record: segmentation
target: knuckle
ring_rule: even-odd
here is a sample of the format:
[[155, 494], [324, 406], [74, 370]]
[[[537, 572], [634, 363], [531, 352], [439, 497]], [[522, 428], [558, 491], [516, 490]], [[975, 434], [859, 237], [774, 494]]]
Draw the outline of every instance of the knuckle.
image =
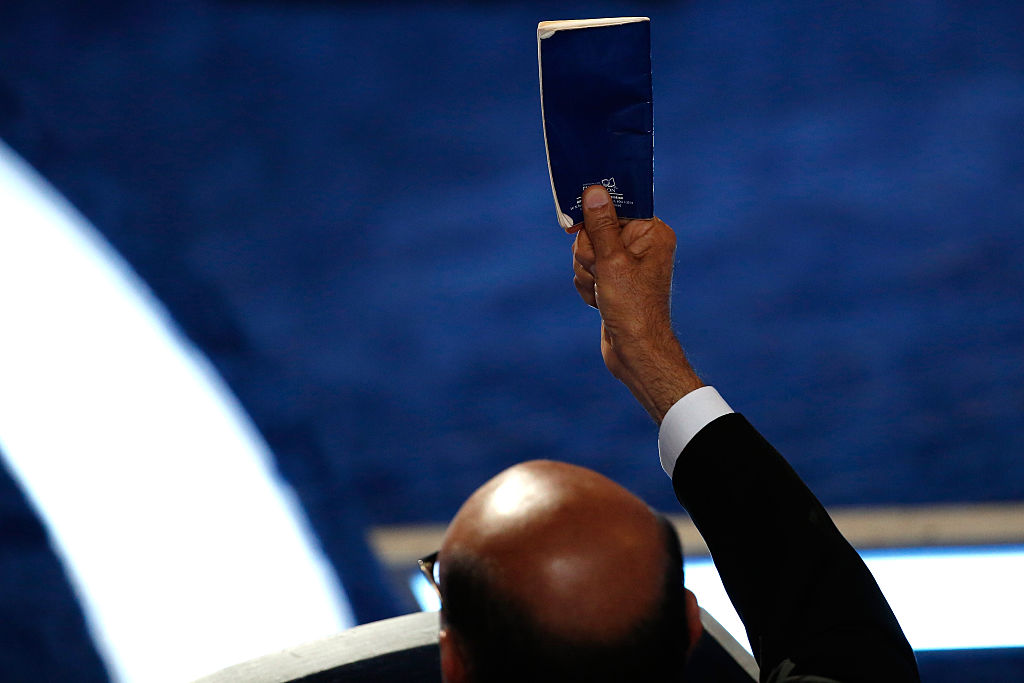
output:
[[579, 238], [574, 243], [571, 250], [573, 257], [576, 262], [585, 263], [594, 259], [593, 248], [588, 244], [583, 243]]
[[668, 244], [674, 247], [676, 243], [676, 235], [673, 229], [665, 223], [659, 219], [658, 219], [655, 224], [659, 236]]
[[581, 255], [577, 254], [573, 261], [573, 267], [577, 272], [582, 271], [588, 271], [593, 264], [592, 260], [586, 259]]
[[592, 232], [597, 231], [618, 230], [619, 224], [615, 216], [605, 213], [600, 215], [591, 216], [587, 223], [588, 230]]

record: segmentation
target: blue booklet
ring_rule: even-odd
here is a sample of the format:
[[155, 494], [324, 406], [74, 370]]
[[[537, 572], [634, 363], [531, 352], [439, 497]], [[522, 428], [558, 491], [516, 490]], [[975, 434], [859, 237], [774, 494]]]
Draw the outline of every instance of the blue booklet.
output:
[[560, 226], [568, 228], [583, 222], [581, 199], [583, 188], [602, 183], [608, 190], [621, 218], [653, 218], [653, 123], [650, 22], [646, 17], [613, 18], [541, 22], [537, 29], [542, 115], [549, 172]]

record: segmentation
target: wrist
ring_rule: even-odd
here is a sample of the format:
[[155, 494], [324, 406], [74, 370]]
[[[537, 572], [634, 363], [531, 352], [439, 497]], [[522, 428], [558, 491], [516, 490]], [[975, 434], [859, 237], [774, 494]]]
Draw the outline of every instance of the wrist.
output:
[[682, 397], [704, 385], [690, 364], [674, 335], [669, 331], [667, 337], [657, 340], [652, 340], [623, 350], [622, 359], [626, 371], [621, 379], [659, 426], [667, 411]]

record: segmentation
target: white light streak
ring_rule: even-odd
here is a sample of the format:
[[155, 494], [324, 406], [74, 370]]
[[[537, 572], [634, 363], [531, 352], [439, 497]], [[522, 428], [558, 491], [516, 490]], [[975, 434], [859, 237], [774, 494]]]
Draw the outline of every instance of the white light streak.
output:
[[212, 367], [178, 332], [159, 303], [93, 228], [5, 145], [0, 143], [0, 443], [11, 469], [44, 520], [84, 608], [94, 638], [113, 678], [123, 681], [186, 681], [237, 662], [340, 631], [353, 623], [350, 606], [312, 535], [291, 489], [277, 477], [266, 445]]
[[[1024, 612], [1024, 594], [1019, 585], [1024, 572], [1024, 551], [1018, 548], [982, 549], [941, 549], [929, 548], [898, 551], [865, 551], [861, 554], [890, 604], [912, 647], [916, 650], [979, 649], [1024, 646], [1024, 622], [1018, 616]], [[687, 560], [685, 567], [686, 584], [697, 595], [699, 603], [721, 623], [746, 649], [750, 650], [742, 624], [726, 594], [716, 570], [709, 559]]]

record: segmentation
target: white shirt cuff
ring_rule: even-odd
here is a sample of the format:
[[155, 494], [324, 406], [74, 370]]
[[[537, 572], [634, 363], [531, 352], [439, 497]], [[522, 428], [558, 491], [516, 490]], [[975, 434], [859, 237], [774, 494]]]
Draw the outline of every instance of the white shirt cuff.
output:
[[660, 457], [663, 469], [671, 478], [677, 460], [684, 448], [697, 433], [715, 419], [734, 412], [713, 387], [705, 386], [688, 393], [676, 402], [665, 414], [659, 431], [658, 444]]

